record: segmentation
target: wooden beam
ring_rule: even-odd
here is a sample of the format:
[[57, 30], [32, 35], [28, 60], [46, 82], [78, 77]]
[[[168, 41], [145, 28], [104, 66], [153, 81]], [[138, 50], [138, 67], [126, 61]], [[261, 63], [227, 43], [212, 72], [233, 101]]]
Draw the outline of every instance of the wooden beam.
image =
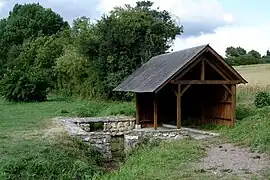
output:
[[188, 84], [182, 91], [181, 89], [181, 93], [180, 96], [184, 96], [183, 95], [188, 89], [191, 85], [192, 84]]
[[228, 118], [220, 116], [206, 116], [207, 119], [219, 119], [224, 120], [231, 121], [231, 118]]
[[225, 74], [224, 76], [224, 72], [223, 74], [214, 64], [212, 64], [209, 60], [205, 59], [205, 63], [206, 61], [207, 63], [208, 64], [222, 76], [225, 80], [229, 80], [229, 79]]
[[201, 72], [201, 80], [204, 81], [205, 79], [205, 63], [204, 59], [202, 59], [202, 63]]
[[180, 75], [175, 78], [176, 81], [180, 79], [188, 72], [202, 60], [202, 58], [199, 59], [192, 64], [188, 67], [182, 72], [181, 73]]
[[231, 115], [231, 127], [233, 127], [234, 129], [236, 117], [236, 85], [232, 85], [231, 88], [232, 93], [232, 97], [231, 112], [232, 112]]
[[215, 50], [210, 47], [209, 48], [208, 46], [207, 51], [211, 52], [211, 54], [212, 54], [224, 65], [229, 69], [230, 69], [232, 73], [238, 77], [240, 81], [240, 83], [244, 83], [244, 84], [248, 82], [234, 69], [234, 68], [227, 63], [226, 62]]
[[158, 95], [154, 94], [154, 129], [156, 130], [158, 125], [157, 120], [158, 116], [157, 118], [157, 107], [158, 109], [157, 105], [158, 107], [157, 96]]
[[224, 84], [222, 84], [228, 92], [232, 95], [232, 90], [231, 92], [230, 88], [228, 88], [228, 86]]
[[140, 109], [139, 102], [139, 95], [140, 94], [136, 93], [136, 125], [139, 125], [140, 121], [140, 117], [139, 114], [140, 116], [139, 107]]
[[178, 84], [178, 88], [177, 103], [177, 129], [180, 129], [181, 127], [181, 86], [182, 85]]
[[207, 80], [203, 81], [199, 80], [180, 80], [172, 83], [177, 84], [238, 84], [239, 82], [239, 80], [234, 81], [226, 80]]

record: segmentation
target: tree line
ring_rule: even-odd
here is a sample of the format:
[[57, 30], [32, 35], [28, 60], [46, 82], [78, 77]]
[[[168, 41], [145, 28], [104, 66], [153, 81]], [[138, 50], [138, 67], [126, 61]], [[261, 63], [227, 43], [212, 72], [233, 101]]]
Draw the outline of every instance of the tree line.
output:
[[71, 25], [64, 21], [62, 17], [50, 9], [46, 9], [39, 4], [16, 4], [8, 17], [0, 20], [0, 91], [2, 96], [9, 101], [42, 101], [46, 100], [48, 92], [54, 90], [63, 92], [71, 96], [75, 95], [80, 97], [95, 98], [100, 97], [108, 99], [130, 99], [133, 95], [126, 94], [122, 96], [120, 93], [113, 93], [112, 90], [117, 85], [128, 75], [147, 61], [153, 56], [164, 53], [171, 47], [174, 39], [183, 32], [183, 27], [174, 20], [169, 12], [152, 8], [153, 3], [149, 1], [138, 1], [135, 6], [127, 5], [123, 7], [117, 7], [107, 14], [104, 14], [96, 23], [92, 23], [90, 19], [86, 17], [75, 19]]
[[231, 65], [235, 66], [242, 65], [261, 64], [270, 63], [270, 51], [268, 50], [267, 50], [265, 55], [262, 56], [259, 52], [255, 50], [250, 50], [248, 53], [244, 48], [240, 47], [234, 47], [230, 46], [232, 47], [227, 47], [225, 53], [225, 60]]
[[[62, 17], [50, 9], [42, 7], [40, 4], [16, 4], [7, 17], [0, 20], [0, 95], [9, 101], [21, 102], [30, 101], [44, 101], [50, 91], [57, 91], [69, 96], [77, 96], [85, 98], [98, 98], [127, 100], [133, 98], [133, 94], [128, 94], [116, 93], [112, 91], [124, 78], [150, 59], [151, 57], [168, 52], [177, 36], [183, 34], [183, 26], [178, 23], [173, 17], [170, 12], [153, 8], [153, 2], [147, 1], [138, 1], [135, 6], [127, 5], [123, 7], [116, 7], [108, 13], [103, 15], [99, 20], [94, 23], [87, 17], [82, 17], [75, 19], [71, 25], [64, 21]], [[262, 57], [254, 51], [246, 53], [242, 48], [235, 48], [231, 47], [226, 50], [226, 60], [233, 65], [239, 65], [244, 63], [252, 64], [259, 59], [261, 61], [266, 58]]]

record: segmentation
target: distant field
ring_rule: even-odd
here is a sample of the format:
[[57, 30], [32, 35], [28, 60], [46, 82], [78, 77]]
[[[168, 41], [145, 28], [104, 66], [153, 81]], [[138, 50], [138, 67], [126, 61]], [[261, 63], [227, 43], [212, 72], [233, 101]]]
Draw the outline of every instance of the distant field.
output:
[[252, 65], [238, 66], [234, 67], [248, 82], [249, 85], [261, 85], [266, 86], [270, 85], [270, 64], [260, 64], [256, 65]]

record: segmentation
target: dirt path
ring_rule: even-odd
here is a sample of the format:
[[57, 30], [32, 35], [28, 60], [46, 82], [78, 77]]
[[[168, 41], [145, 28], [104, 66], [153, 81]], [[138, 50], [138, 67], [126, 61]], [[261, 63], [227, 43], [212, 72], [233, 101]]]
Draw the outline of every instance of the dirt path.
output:
[[205, 173], [210, 175], [214, 175], [222, 179], [222, 177], [229, 178], [246, 179], [250, 179], [254, 177], [261, 179], [269, 179], [263, 171], [269, 170], [270, 166], [270, 158], [264, 154], [252, 153], [246, 148], [242, 148], [234, 146], [231, 144], [222, 144], [220, 145], [215, 145], [209, 149], [207, 157], [203, 158], [199, 162], [195, 164], [195, 168], [202, 173]]

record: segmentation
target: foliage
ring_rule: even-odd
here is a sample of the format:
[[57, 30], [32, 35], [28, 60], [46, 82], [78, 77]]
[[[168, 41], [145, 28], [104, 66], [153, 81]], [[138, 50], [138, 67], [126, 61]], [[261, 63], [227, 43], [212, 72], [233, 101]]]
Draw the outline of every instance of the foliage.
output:
[[226, 51], [226, 56], [229, 57], [237, 57], [241, 56], [246, 55], [247, 51], [246, 53], [246, 50], [241, 47], [236, 47], [236, 48], [231, 46], [229, 47], [227, 47], [225, 53]]
[[19, 102], [26, 101], [24, 102], [35, 101], [42, 101], [46, 100], [48, 84], [48, 82], [44, 76], [44, 74], [37, 69], [36, 68], [32, 68], [25, 72], [20, 70], [14, 71], [9, 71], [4, 77], [1, 82], [1, 93], [5, 98], [6, 100], [11, 101]]
[[239, 104], [236, 109], [236, 118], [237, 120], [241, 120], [247, 117], [252, 115], [254, 112], [254, 107], [252, 107], [249, 105]]
[[177, 26], [169, 12], [165, 11], [159, 11], [152, 8], [153, 3], [146, 1], [148, 2], [138, 2], [136, 7], [127, 6], [122, 8], [120, 7], [116, 8], [107, 15], [103, 16], [97, 23], [97, 31], [100, 39], [99, 46], [98, 57], [93, 58], [93, 64], [101, 82], [101, 92], [108, 98], [113, 98], [112, 89], [118, 85], [121, 81], [144, 63], [148, 61], [152, 56], [164, 53], [166, 51], [170, 48], [175, 37], [182, 32], [182, 26]]
[[262, 58], [260, 53], [254, 50], [252, 50], [247, 53], [246, 50], [241, 47], [236, 47], [236, 48], [231, 46], [226, 49], [226, 56], [225, 60], [231, 65], [235, 66], [244, 65], [257, 64], [266, 62], [262, 59]]
[[4, 76], [1, 81], [1, 93], [7, 100], [16, 102], [23, 101], [41, 101], [46, 100], [47, 92], [48, 88], [53, 88], [54, 84], [55, 74], [52, 67], [54, 66], [55, 62], [55, 58], [59, 56], [62, 52], [62, 46], [59, 40], [57, 42], [57, 38], [52, 36], [47, 36], [43, 37], [40, 37], [34, 40], [29, 40], [24, 42], [21, 47], [21, 51], [18, 56], [7, 64], [8, 68]]
[[270, 106], [270, 94], [267, 92], [260, 92], [256, 94], [254, 103], [256, 107], [261, 108], [265, 106]]
[[252, 56], [253, 56], [253, 57], [258, 59], [261, 58], [261, 55], [258, 51], [252, 50], [247, 53]]
[[96, 98], [99, 96], [98, 87], [98, 78], [92, 67], [91, 62], [84, 55], [79, 52], [75, 46], [70, 45], [65, 47], [63, 55], [58, 58], [57, 57], [55, 69], [57, 76], [57, 89], [63, 89], [67, 94], [72, 95], [78, 95], [81, 97], [91, 97]]
[[[8, 17], [0, 21], [0, 69], [0, 77], [2, 77], [5, 71], [6, 66], [9, 61], [16, 57], [19, 53], [20, 47], [24, 42], [26, 40], [30, 38], [35, 38], [41, 36], [41, 35], [48, 36], [55, 34], [63, 29], [68, 27], [68, 23], [63, 21], [62, 17], [54, 12], [50, 9], [44, 9], [41, 5], [37, 4], [28, 4], [22, 5], [16, 4], [11, 12], [10, 12]], [[15, 50], [16, 54], [13, 54]]]

